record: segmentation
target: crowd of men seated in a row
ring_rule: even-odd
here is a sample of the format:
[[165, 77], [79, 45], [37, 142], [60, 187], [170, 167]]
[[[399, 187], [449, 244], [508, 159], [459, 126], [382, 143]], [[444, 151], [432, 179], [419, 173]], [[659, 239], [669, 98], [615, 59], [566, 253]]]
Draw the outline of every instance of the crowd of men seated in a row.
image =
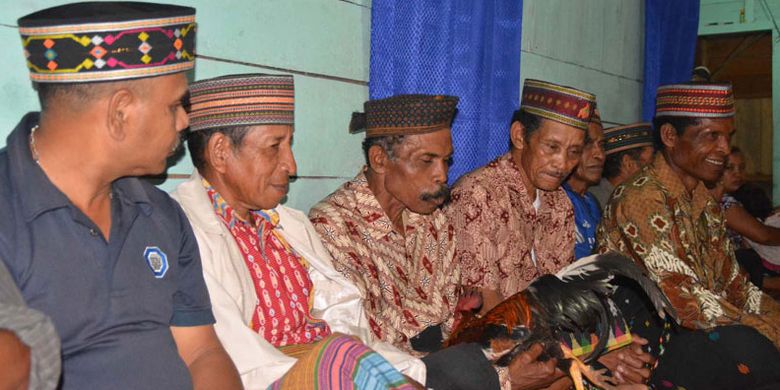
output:
[[[467, 308], [483, 314], [543, 275], [554, 273], [581, 257], [615, 250], [633, 260], [656, 282], [675, 309], [680, 324], [662, 320], [631, 285], [617, 287], [614, 299], [632, 337], [592, 361], [619, 388], [776, 388], [780, 382], [780, 305], [756, 286], [736, 262], [721, 204], [704, 185], [719, 182], [728, 163], [735, 110], [730, 85], [694, 82], [659, 87], [654, 121], [603, 129], [594, 94], [545, 81], [525, 80], [519, 108], [508, 123], [509, 152], [447, 186], [458, 97], [435, 95], [400, 95], [366, 102], [363, 112], [353, 114], [349, 132], [364, 132], [365, 167], [306, 214], [281, 204], [298, 169], [292, 151], [295, 99], [292, 75], [236, 74], [188, 83], [185, 72], [194, 66], [195, 9], [170, 5], [120, 2], [71, 4], [43, 10], [18, 20], [28, 65], [40, 99], [42, 112], [25, 114], [0, 153], [0, 198], [7, 206], [0, 224], [0, 358], [0, 382], [11, 387], [83, 389], [121, 388], [376, 389], [567, 389], [574, 384], [536, 345], [518, 355], [507, 367], [496, 367], [478, 343], [442, 347], [452, 329], [456, 310]], [[186, 128], [186, 145], [196, 171], [169, 196], [137, 176], [162, 173]]]

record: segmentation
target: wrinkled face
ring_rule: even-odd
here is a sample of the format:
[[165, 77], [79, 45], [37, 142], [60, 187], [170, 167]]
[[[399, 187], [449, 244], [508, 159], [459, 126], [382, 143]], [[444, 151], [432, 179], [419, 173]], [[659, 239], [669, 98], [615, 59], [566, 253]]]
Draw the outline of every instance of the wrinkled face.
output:
[[596, 185], [600, 182], [605, 160], [604, 148], [605, 144], [603, 132], [603, 127], [597, 123], [590, 123], [588, 131], [588, 141], [583, 148], [581, 157], [576, 169], [572, 174], [572, 177], [591, 186]]
[[746, 164], [742, 152], [733, 152], [729, 155], [722, 179], [725, 192], [732, 193], [744, 184], [744, 176]]
[[162, 76], [138, 81], [147, 85], [142, 85], [137, 94], [138, 104], [138, 109], [134, 110], [135, 115], [134, 128], [130, 139], [133, 150], [133, 171], [135, 175], [150, 174], [159, 174], [165, 170], [167, 158], [173, 154], [180, 144], [180, 132], [189, 127], [189, 119], [182, 105], [182, 101], [187, 91], [187, 80], [184, 73], [178, 73], [173, 75]]
[[703, 118], [698, 125], [689, 126], [679, 135], [675, 135], [665, 142], [671, 162], [677, 169], [678, 173], [704, 182], [715, 182], [719, 180], [725, 168], [730, 149], [729, 143], [734, 131], [734, 118], [718, 119]]
[[411, 211], [420, 214], [430, 214], [443, 204], [449, 198], [449, 189], [447, 183], [448, 171], [453, 151], [451, 140], [451, 133], [449, 128], [429, 133], [405, 136], [403, 142], [394, 149], [394, 159], [387, 161], [384, 183], [385, 189]]
[[293, 140], [293, 127], [289, 125], [258, 125], [250, 128], [244, 138], [241, 146], [237, 148], [230, 147], [231, 151], [226, 154], [225, 167], [222, 180], [230, 193], [226, 198], [240, 207], [250, 210], [270, 209], [276, 207], [288, 192], [290, 176], [296, 175], [297, 166], [291, 149]]
[[543, 119], [539, 128], [529, 136], [527, 140], [523, 140], [520, 160], [520, 164], [529, 182], [525, 184], [536, 189], [547, 191], [552, 191], [557, 189], [580, 161], [584, 145], [585, 131], [554, 121]]

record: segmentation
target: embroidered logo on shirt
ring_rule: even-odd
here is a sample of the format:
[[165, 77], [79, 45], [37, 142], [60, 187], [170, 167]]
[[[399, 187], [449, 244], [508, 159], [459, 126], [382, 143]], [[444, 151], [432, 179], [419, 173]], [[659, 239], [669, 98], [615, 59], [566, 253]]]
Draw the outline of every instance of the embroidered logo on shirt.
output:
[[169, 267], [168, 264], [167, 255], [161, 250], [155, 246], [146, 247], [144, 253], [144, 257], [148, 265], [153, 272], [154, 276], [159, 279], [163, 278]]

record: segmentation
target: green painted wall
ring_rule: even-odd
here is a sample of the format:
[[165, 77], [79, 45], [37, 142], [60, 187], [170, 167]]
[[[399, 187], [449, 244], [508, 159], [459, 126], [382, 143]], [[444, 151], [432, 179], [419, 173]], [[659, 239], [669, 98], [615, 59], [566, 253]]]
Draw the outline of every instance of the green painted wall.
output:
[[[167, 2], [197, 7], [199, 54], [356, 80], [356, 83], [296, 75], [296, 128], [294, 152], [297, 157], [300, 177], [292, 186], [287, 205], [305, 210], [336, 188], [339, 184], [355, 175], [362, 164], [361, 136], [348, 134], [347, 127], [351, 111], [360, 110], [369, 93], [364, 84], [368, 79], [370, 0], [261, 0], [257, 1], [223, 0], [171, 0]], [[25, 112], [38, 110], [37, 98], [30, 85], [15, 24], [17, 18], [39, 9], [68, 2], [69, 1], [5, 1], [0, 20], [0, 66], [4, 73], [0, 74], [0, 146], [5, 145], [5, 138]], [[198, 59], [194, 77], [200, 79], [232, 73], [275, 73], [268, 70]], [[168, 170], [169, 175], [187, 175], [192, 169], [189, 157], [185, 157]], [[167, 190], [174, 188], [183, 179], [168, 179], [161, 187]], [[307, 178], [307, 176], [330, 176], [335, 178], [325, 179]]]
[[[780, 33], [777, 28], [780, 23], [780, 0], [701, 0], [699, 35], [710, 35], [771, 30], [773, 43], [772, 52], [772, 97], [780, 97]], [[772, 197], [775, 205], [780, 204], [780, 169], [776, 169], [780, 164], [780, 110], [780, 99], [772, 98], [773, 131], [772, 186]]]
[[[198, 9], [198, 54], [351, 79], [357, 83], [296, 75], [296, 130], [294, 150], [297, 157], [300, 178], [292, 185], [287, 205], [305, 210], [336, 188], [339, 184], [355, 175], [363, 162], [359, 135], [350, 136], [346, 131], [351, 111], [360, 110], [368, 94], [365, 84], [368, 80], [370, 23], [370, 0], [222, 0], [168, 0], [174, 3], [192, 5]], [[524, 8], [521, 76], [549, 80], [588, 90], [597, 94], [603, 119], [608, 122], [625, 123], [636, 121], [640, 116], [643, 40], [643, 13], [641, 0], [525, 0]], [[7, 2], [0, 18], [0, 46], [4, 55], [0, 60], [0, 145], [24, 112], [38, 109], [37, 100], [28, 80], [15, 25], [17, 17], [39, 9], [67, 2], [48, 0]], [[201, 79], [225, 74], [268, 71], [241, 65], [234, 65], [200, 59], [197, 63], [194, 78]], [[191, 173], [190, 157], [186, 156], [167, 171], [172, 176]], [[161, 185], [166, 191], [174, 188], [182, 179], [170, 178]]]
[[521, 69], [521, 78], [536, 78], [567, 85], [595, 93], [602, 118], [606, 122], [625, 124], [641, 120], [641, 104], [643, 69], [644, 27], [643, 0], [594, 0], [582, 1], [560, 0], [524, 0]]

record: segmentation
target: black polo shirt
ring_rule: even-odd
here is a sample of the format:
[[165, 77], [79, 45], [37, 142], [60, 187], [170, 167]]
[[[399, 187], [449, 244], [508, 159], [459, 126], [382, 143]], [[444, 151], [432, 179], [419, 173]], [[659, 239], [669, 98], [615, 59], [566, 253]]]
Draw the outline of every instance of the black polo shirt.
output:
[[110, 241], [106, 242], [99, 229], [56, 188], [32, 159], [29, 144], [30, 129], [40, 120], [36, 112], [24, 117], [7, 139], [7, 148], [0, 150], [0, 203], [5, 205], [0, 221], [0, 253], [29, 306], [43, 312], [51, 317], [62, 340], [63, 384], [64, 389], [183, 389], [192, 387], [190, 375], [179, 355], [169, 326], [196, 326], [214, 323], [207, 291], [203, 278], [197, 243], [183, 211], [167, 194], [136, 178], [122, 178], [112, 184], [112, 221]]

